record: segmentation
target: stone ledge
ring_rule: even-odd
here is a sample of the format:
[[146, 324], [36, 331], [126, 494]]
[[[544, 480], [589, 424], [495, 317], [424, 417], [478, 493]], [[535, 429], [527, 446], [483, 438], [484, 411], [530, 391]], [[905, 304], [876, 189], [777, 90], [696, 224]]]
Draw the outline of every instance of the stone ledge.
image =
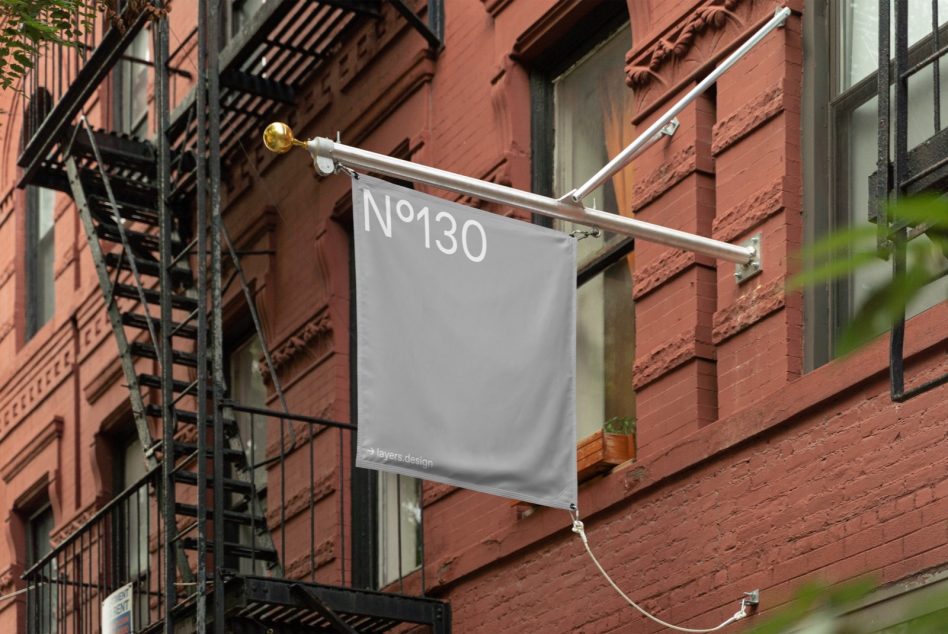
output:
[[312, 553], [307, 552], [293, 559], [285, 569], [285, 576], [289, 579], [298, 579], [303, 580], [309, 575], [313, 574], [319, 569], [335, 560], [336, 556], [336, 542], [334, 537], [330, 537], [317, 544]]
[[776, 215], [784, 209], [784, 184], [782, 178], [778, 178], [746, 199], [715, 218], [712, 225], [712, 235], [715, 239], [727, 242], [731, 242], [740, 236], [747, 234], [750, 230], [772, 216]]
[[430, 481], [426, 481], [423, 486], [422, 503], [424, 508], [440, 500], [458, 490], [458, 487], [452, 485]]
[[636, 212], [659, 197], [678, 183], [697, 170], [696, 151], [695, 145], [691, 144], [660, 165], [657, 169], [650, 173], [635, 186], [632, 198], [631, 211]]
[[686, 332], [638, 358], [634, 366], [634, 389], [639, 390], [695, 358], [714, 359], [714, 349], [708, 349], [707, 344], [697, 341], [693, 332]]
[[757, 286], [750, 291], [740, 296], [733, 304], [716, 312], [713, 319], [712, 342], [717, 345], [751, 326], [772, 313], [784, 307], [786, 298], [785, 287], [786, 281], [784, 277], [779, 277], [764, 285]]
[[634, 300], [638, 301], [660, 286], [696, 263], [696, 256], [694, 252], [671, 249], [665, 251], [657, 258], [636, 272], [633, 293]]
[[[267, 528], [272, 532], [283, 523], [281, 519], [287, 523], [295, 517], [310, 509], [310, 504], [315, 504], [336, 492], [336, 481], [338, 477], [337, 469], [333, 468], [315, 477], [315, 481], [311, 482], [309, 487], [304, 486], [285, 501], [283, 508], [278, 507], [269, 509], [266, 513]], [[308, 480], [310, 474], [306, 473], [304, 477]]]
[[9, 484], [17, 474], [36, 459], [46, 447], [60, 439], [63, 433], [64, 419], [58, 415], [52, 417], [45, 425], [34, 430], [34, 435], [18, 452], [8, 458], [0, 468], [0, 475], [5, 483]]
[[743, 105], [736, 111], [726, 118], [713, 125], [711, 155], [716, 156], [727, 149], [784, 110], [783, 98], [784, 94], [781, 84], [769, 89]]

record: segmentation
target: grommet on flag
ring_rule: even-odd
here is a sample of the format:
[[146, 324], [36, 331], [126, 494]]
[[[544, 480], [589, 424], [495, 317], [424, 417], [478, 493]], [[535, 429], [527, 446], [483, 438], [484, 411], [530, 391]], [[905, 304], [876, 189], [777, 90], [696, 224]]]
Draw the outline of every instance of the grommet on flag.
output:
[[354, 170], [341, 164], [336, 163], [334, 168], [336, 173], [343, 173], [347, 174], [354, 179], [357, 180], [359, 179], [359, 174]]

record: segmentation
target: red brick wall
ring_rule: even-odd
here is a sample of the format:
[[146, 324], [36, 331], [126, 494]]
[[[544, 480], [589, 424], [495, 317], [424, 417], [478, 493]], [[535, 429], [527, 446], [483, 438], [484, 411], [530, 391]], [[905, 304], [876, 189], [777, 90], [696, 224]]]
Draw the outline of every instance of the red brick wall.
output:
[[[730, 264], [639, 241], [636, 250], [637, 349], [636, 366], [639, 460], [580, 486], [580, 506], [593, 547], [622, 588], [667, 620], [699, 628], [715, 625], [734, 612], [743, 592], [760, 587], [764, 612], [782, 603], [801, 581], [816, 576], [835, 581], [872, 571], [882, 583], [905, 579], [948, 561], [948, 488], [940, 446], [948, 432], [945, 387], [899, 405], [888, 400], [886, 341], [803, 375], [801, 297], [784, 291], [789, 259], [801, 241], [801, 2], [793, 2], [791, 19], [720, 80], [716, 89], [681, 113], [677, 135], [652, 147], [635, 162], [634, 211], [644, 220], [737, 242], [762, 232], [764, 273], [736, 286]], [[387, 7], [384, 19], [361, 27], [326, 66], [290, 118], [300, 136], [341, 134], [343, 142], [527, 189], [531, 186], [529, 70], [581, 35], [581, 24], [599, 3], [574, 0], [452, 0], [447, 3], [447, 47], [437, 59], [426, 54], [423, 40]], [[60, 534], [79, 524], [109, 492], [101, 435], [128, 406], [114, 347], [77, 217], [63, 196], [56, 226], [57, 304], [55, 320], [27, 344], [22, 342], [22, 196], [12, 195], [0, 208], [0, 502], [10, 510], [41, 488], [51, 497]], [[319, 178], [303, 154], [275, 156], [249, 146], [225, 168], [226, 222], [240, 244], [277, 253], [246, 260], [291, 411], [345, 420], [349, 414], [348, 184], [344, 177]], [[425, 487], [426, 578], [433, 594], [451, 600], [457, 632], [546, 631], [659, 631], [621, 603], [584, 556], [565, 513], [540, 508], [524, 515], [505, 500], [437, 485]], [[632, 124], [641, 130], [750, 31], [773, 14], [773, 5], [755, 0], [630, 0], [633, 41], [628, 70], [639, 108]], [[338, 582], [342, 564], [359, 545], [340, 534], [337, 435], [326, 433], [317, 439], [323, 458], [316, 477], [328, 483], [319, 502], [319, 579]], [[948, 308], [943, 304], [908, 322], [908, 376], [923, 378], [948, 371], [943, 330]], [[17, 516], [8, 515], [0, 545], [0, 593], [16, 587], [22, 549]], [[307, 540], [291, 543], [288, 569], [305, 574]], [[21, 601], [0, 605], [0, 629], [13, 631]], [[1, 173], [6, 187], [12, 186], [14, 146]], [[179, 33], [187, 33], [187, 17], [181, 9], [171, 12]], [[713, 6], [729, 12], [698, 24]]]

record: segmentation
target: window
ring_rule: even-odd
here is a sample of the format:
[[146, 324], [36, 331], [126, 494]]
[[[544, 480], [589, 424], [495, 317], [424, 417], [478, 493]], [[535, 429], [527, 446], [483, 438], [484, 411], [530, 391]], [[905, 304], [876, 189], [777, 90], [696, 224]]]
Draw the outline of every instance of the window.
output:
[[402, 578], [422, 567], [423, 556], [422, 481], [411, 477], [386, 472], [354, 468], [352, 481], [353, 509], [352, 527], [355, 546], [353, 553], [354, 570], [352, 583], [356, 587], [379, 589], [397, 582], [400, 587]]
[[[124, 546], [118, 549], [119, 557], [117, 574], [121, 580], [136, 580], [148, 571], [148, 552], [149, 504], [147, 487], [141, 487], [133, 493], [118, 507], [116, 520], [113, 524], [117, 532], [116, 543]], [[115, 495], [119, 495], [129, 487], [140, 481], [147, 473], [142, 446], [138, 437], [132, 432], [117, 442], [113, 466], [114, 485]]]
[[[230, 397], [238, 403], [250, 407], [265, 408], [267, 403], [267, 390], [263, 381], [260, 360], [263, 354], [259, 338], [254, 335], [235, 347], [229, 356], [228, 362]], [[266, 513], [267, 498], [267, 417], [244, 412], [234, 412], [233, 416], [237, 422], [240, 440], [248, 465], [253, 466], [253, 482], [255, 486], [257, 510], [255, 514], [262, 516]], [[241, 525], [238, 529], [238, 543], [252, 545], [255, 539], [254, 530], [263, 530], [264, 526]], [[257, 561], [257, 570], [253, 570], [253, 561], [242, 558], [239, 562], [231, 562], [245, 574], [262, 574], [266, 568], [264, 562]], [[236, 494], [232, 497], [231, 505], [234, 510], [243, 512], [247, 510], [247, 500]]]
[[233, 0], [222, 3], [220, 37], [221, 35], [221, 48], [238, 35], [242, 29], [248, 25], [257, 11], [265, 4], [266, 0]]
[[28, 187], [26, 194], [27, 263], [26, 339], [32, 338], [40, 328], [52, 318], [55, 304], [55, 280], [54, 263], [55, 259], [54, 238], [54, 226], [55, 194], [53, 190], [37, 187]]
[[[30, 591], [28, 604], [31, 609], [27, 619], [29, 634], [52, 634], [56, 632], [56, 605], [58, 597], [55, 584], [43, 584], [37, 586]], [[26, 569], [30, 568], [52, 552], [50, 536], [54, 528], [54, 518], [51, 505], [47, 504], [30, 516], [27, 523], [27, 552]], [[55, 578], [55, 561], [43, 571]]]
[[376, 536], [378, 546], [377, 567], [377, 587], [383, 587], [398, 580], [407, 574], [419, 568], [422, 562], [421, 505], [421, 481], [407, 476], [385, 472], [378, 472]]
[[122, 61], [116, 66], [115, 77], [114, 125], [117, 130], [144, 139], [148, 134], [148, 109], [149, 69], [152, 61], [148, 29], [142, 29], [132, 41], [125, 53]]
[[[135, 582], [134, 622], [140, 624], [148, 623], [148, 595], [141, 590], [149, 585], [149, 528], [152, 520], [148, 485], [139, 487], [131, 493], [115, 508], [112, 520], [113, 542], [116, 546], [112, 560], [111, 577], [117, 586]], [[117, 439], [113, 446], [113, 480], [114, 496], [119, 495], [145, 477], [147, 470], [142, 446], [133, 426], [129, 425], [124, 436]]]
[[[535, 143], [542, 143], [552, 125], [553, 147], [536, 155], [548, 154], [547, 165], [536, 164], [535, 171], [551, 170], [552, 180], [534, 186], [560, 197], [588, 179], [634, 138], [635, 131], [632, 126], [632, 93], [624, 84], [624, 57], [630, 46], [628, 23], [597, 38], [597, 44], [570, 65], [534, 81], [534, 99], [545, 103], [539, 108], [552, 114], [543, 131], [535, 129]], [[606, 232], [597, 237], [578, 234], [578, 262], [580, 283], [577, 296], [577, 437], [582, 438], [599, 430], [610, 417], [634, 417], [633, 367], [634, 345], [633, 259], [630, 239]], [[613, 213], [630, 214], [632, 187], [631, 169], [619, 172], [586, 199], [587, 205]], [[591, 229], [563, 221], [555, 221], [553, 227], [568, 232]]]
[[[812, 42], [817, 55], [806, 71], [812, 76], [807, 78], [815, 99], [824, 101], [829, 105], [825, 115], [818, 108], [804, 119], [805, 135], [811, 138], [814, 168], [808, 173], [808, 240], [837, 228], [868, 222], [870, 206], [877, 203], [869, 199], [869, 176], [876, 171], [878, 135], [877, 87], [879, 3], [874, 0], [834, 0], [830, 6], [829, 26], [824, 42]], [[811, 368], [830, 360], [836, 335], [867, 297], [871, 289], [891, 274], [891, 263], [881, 260], [872, 266], [861, 269], [847, 281], [816, 289], [807, 300], [807, 366]], [[909, 82], [908, 145], [910, 149], [934, 135], [934, 84], [931, 70], [915, 75]], [[909, 44], [916, 50], [931, 46], [932, 4], [931, 0], [908, 0]], [[909, 307], [906, 316], [912, 316], [948, 297], [948, 278], [929, 285]], [[938, 18], [943, 28], [948, 15], [948, 0], [937, 0]], [[829, 152], [820, 149], [824, 115], [829, 132]], [[940, 118], [948, 121], [948, 100], [940, 100]], [[941, 86], [948, 80], [948, 64], [942, 62], [940, 70]], [[817, 29], [803, 29], [812, 38]], [[822, 60], [828, 61], [828, 74]]]

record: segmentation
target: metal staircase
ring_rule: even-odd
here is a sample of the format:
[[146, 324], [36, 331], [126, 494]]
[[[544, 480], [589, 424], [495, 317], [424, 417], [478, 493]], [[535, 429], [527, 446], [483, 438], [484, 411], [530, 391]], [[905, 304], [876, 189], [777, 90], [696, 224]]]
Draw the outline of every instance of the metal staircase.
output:
[[[225, 535], [248, 535], [236, 528], [252, 526], [250, 543], [225, 540], [219, 561], [235, 562], [244, 559], [264, 562], [278, 575], [278, 557], [259, 504], [251, 466], [235, 419], [221, 416], [222, 442], [217, 444], [213, 425], [200, 426], [198, 412], [216, 394], [225, 395], [227, 386], [214, 383], [223, 373], [207, 372], [209, 355], [199, 350], [198, 340], [203, 328], [205, 343], [209, 339], [206, 302], [195, 289], [190, 259], [202, 235], [185, 244], [180, 238], [190, 227], [178, 223], [186, 215], [173, 213], [162, 219], [157, 211], [158, 193], [154, 185], [155, 164], [104, 153], [85, 119], [75, 133], [85, 135], [87, 143], [72, 143], [65, 154], [65, 164], [72, 193], [86, 233], [129, 392], [133, 416], [149, 470], [170, 454], [173, 467], [165, 491], [188, 502], [174, 500], [175, 526], [185, 525], [168, 540], [186, 551], [198, 551], [201, 545], [195, 533], [204, 508], [213, 506], [214, 484], [219, 478], [228, 501], [220, 511]], [[166, 385], [163, 377], [169, 373], [172, 398], [169, 408], [174, 433], [170, 452], [163, 451], [163, 440], [151, 420], [161, 421], [165, 408], [160, 400], [149, 396]], [[170, 234], [173, 253], [170, 265], [164, 267], [160, 252], [162, 231]], [[162, 334], [171, 342], [169, 368], [161, 354]], [[140, 372], [141, 360], [156, 361], [160, 372]], [[155, 309], [180, 315], [169, 322], [154, 314]], [[190, 566], [179, 566], [185, 579], [192, 577]], [[161, 276], [163, 268], [172, 287], [163, 286]], [[212, 476], [201, 474], [202, 458]], [[216, 511], [208, 511], [204, 517], [213, 523]]]

